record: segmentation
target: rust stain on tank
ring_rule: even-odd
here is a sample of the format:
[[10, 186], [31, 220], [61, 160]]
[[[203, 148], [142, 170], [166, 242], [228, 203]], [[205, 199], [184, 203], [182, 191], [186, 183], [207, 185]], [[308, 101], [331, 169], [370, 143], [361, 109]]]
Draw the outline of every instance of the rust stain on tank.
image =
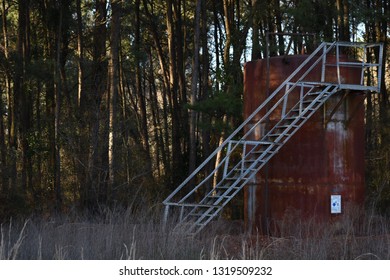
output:
[[[297, 132], [268, 163], [268, 167], [261, 170], [251, 185], [245, 188], [245, 219], [250, 228], [256, 228], [261, 231], [265, 224], [282, 219], [289, 209], [297, 209], [303, 217], [315, 217], [321, 220], [328, 220], [332, 218], [330, 211], [330, 196], [334, 194], [341, 194], [343, 213], [349, 204], [363, 204], [365, 190], [364, 183], [364, 95], [352, 92], [346, 95], [339, 93], [329, 99]], [[266, 98], [266, 60], [249, 61], [244, 67], [244, 118], [248, 117]], [[307, 58], [306, 54], [297, 56], [279, 57], [270, 58], [270, 94]], [[341, 76], [344, 83], [360, 83], [360, 69], [345, 69], [341, 68]], [[337, 82], [336, 68], [327, 76], [327, 81]], [[265, 184], [268, 184], [268, 199], [265, 198]], [[327, 59], [331, 63], [335, 59], [331, 57]], [[320, 75], [320, 70], [312, 75]], [[266, 112], [260, 112], [258, 118]], [[271, 114], [270, 123], [274, 120]], [[337, 110], [333, 111], [337, 104]]]

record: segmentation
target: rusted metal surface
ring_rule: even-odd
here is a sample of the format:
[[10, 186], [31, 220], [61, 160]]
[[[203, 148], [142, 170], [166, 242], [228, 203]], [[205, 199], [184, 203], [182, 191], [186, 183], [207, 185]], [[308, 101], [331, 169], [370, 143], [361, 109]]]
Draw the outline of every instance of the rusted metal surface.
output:
[[[363, 203], [365, 190], [364, 183], [364, 96], [356, 92], [347, 93], [340, 93], [330, 99], [289, 141], [269, 163], [267, 168], [261, 170], [251, 184], [245, 188], [245, 216], [248, 227], [264, 232], [268, 225], [275, 224], [291, 211], [297, 211], [302, 218], [316, 218], [320, 220], [330, 220], [336, 215], [330, 213], [330, 196], [335, 194], [342, 195], [342, 213], [348, 212], [348, 205]], [[244, 117], [248, 116], [267, 98], [266, 83], [266, 60], [259, 60], [246, 63], [244, 71]], [[270, 58], [270, 93], [285, 80], [288, 75], [308, 56], [302, 55]], [[358, 83], [361, 75], [360, 69], [341, 70], [342, 83]], [[334, 72], [326, 80], [337, 82], [336, 67]], [[330, 65], [335, 58], [329, 57]], [[271, 126], [273, 122], [272, 115], [270, 121]], [[254, 139], [260, 136], [254, 135]]]

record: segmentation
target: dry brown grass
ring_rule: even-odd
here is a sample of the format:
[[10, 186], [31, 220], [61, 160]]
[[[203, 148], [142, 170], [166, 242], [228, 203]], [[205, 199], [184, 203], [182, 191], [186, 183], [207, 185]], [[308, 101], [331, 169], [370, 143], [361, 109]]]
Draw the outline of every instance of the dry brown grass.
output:
[[190, 259], [390, 259], [390, 233], [389, 220], [383, 217], [372, 215], [363, 215], [361, 211], [344, 217], [331, 224], [322, 224], [308, 220], [303, 221], [296, 217], [288, 217], [279, 224], [280, 231], [277, 236], [265, 236], [243, 233], [243, 225], [221, 220], [214, 222], [205, 230], [195, 237], [189, 237], [173, 230], [175, 223], [174, 219], [164, 228], [160, 221], [160, 215], [142, 214], [133, 214], [130, 210], [122, 211], [106, 211], [100, 215], [91, 217], [85, 216], [59, 217], [47, 219], [31, 218], [25, 221], [9, 221], [1, 225], [0, 242], [0, 259]]

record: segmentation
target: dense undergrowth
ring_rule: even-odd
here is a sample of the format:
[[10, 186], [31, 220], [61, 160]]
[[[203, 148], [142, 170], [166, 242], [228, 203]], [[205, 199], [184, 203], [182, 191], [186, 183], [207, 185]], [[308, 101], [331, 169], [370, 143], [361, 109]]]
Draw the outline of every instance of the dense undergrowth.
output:
[[98, 215], [71, 215], [45, 218], [39, 217], [17, 220], [11, 219], [1, 224], [0, 243], [0, 259], [134, 259], [390, 259], [390, 233], [389, 220], [383, 217], [356, 211], [349, 215], [342, 216], [331, 224], [318, 223], [313, 220], [302, 221], [298, 217], [288, 216], [278, 223], [278, 234], [274, 236], [264, 236], [254, 233], [249, 234], [244, 232], [244, 226], [240, 223], [230, 222], [220, 219], [214, 222], [205, 230], [195, 237], [189, 237], [175, 229], [175, 222], [173, 218], [164, 228], [159, 215], [148, 212], [135, 214], [129, 210], [115, 211], [106, 209]]

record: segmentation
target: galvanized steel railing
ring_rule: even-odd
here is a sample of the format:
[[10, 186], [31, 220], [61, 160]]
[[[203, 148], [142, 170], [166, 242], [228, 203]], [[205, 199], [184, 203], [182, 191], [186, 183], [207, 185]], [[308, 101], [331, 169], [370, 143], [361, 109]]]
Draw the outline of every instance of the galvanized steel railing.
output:
[[[340, 42], [322, 43], [255, 111], [230, 135], [224, 141], [183, 183], [164, 200], [163, 204], [165, 205], [164, 220], [168, 219], [170, 207], [179, 207], [181, 220], [183, 218], [185, 209], [206, 206], [202, 202], [207, 194], [222, 183], [231, 174], [229, 170], [236, 168], [241, 164], [244, 171], [244, 160], [247, 148], [253, 146], [258, 139], [253, 135], [262, 130], [261, 135], [265, 134], [265, 128], [270, 115], [274, 116], [278, 114], [281, 120], [294, 105], [289, 105], [289, 96], [299, 94], [298, 102], [303, 102], [303, 96], [309, 93], [314, 87], [336, 85], [339, 89], [380, 92], [382, 72], [383, 44], [373, 44]], [[341, 70], [357, 67], [361, 69], [361, 77], [359, 84], [343, 84]], [[340, 53], [355, 54], [361, 61], [346, 61], [340, 60]], [[336, 67], [337, 81], [327, 81], [328, 67]], [[321, 66], [321, 77], [316, 80], [307, 80], [309, 75], [315, 71]], [[332, 55], [336, 57], [336, 64], [329, 64], [327, 58]], [[244, 179], [248, 181], [244, 176], [255, 176], [249, 172], [244, 172], [239, 180]], [[260, 111], [263, 116], [258, 120]]]

